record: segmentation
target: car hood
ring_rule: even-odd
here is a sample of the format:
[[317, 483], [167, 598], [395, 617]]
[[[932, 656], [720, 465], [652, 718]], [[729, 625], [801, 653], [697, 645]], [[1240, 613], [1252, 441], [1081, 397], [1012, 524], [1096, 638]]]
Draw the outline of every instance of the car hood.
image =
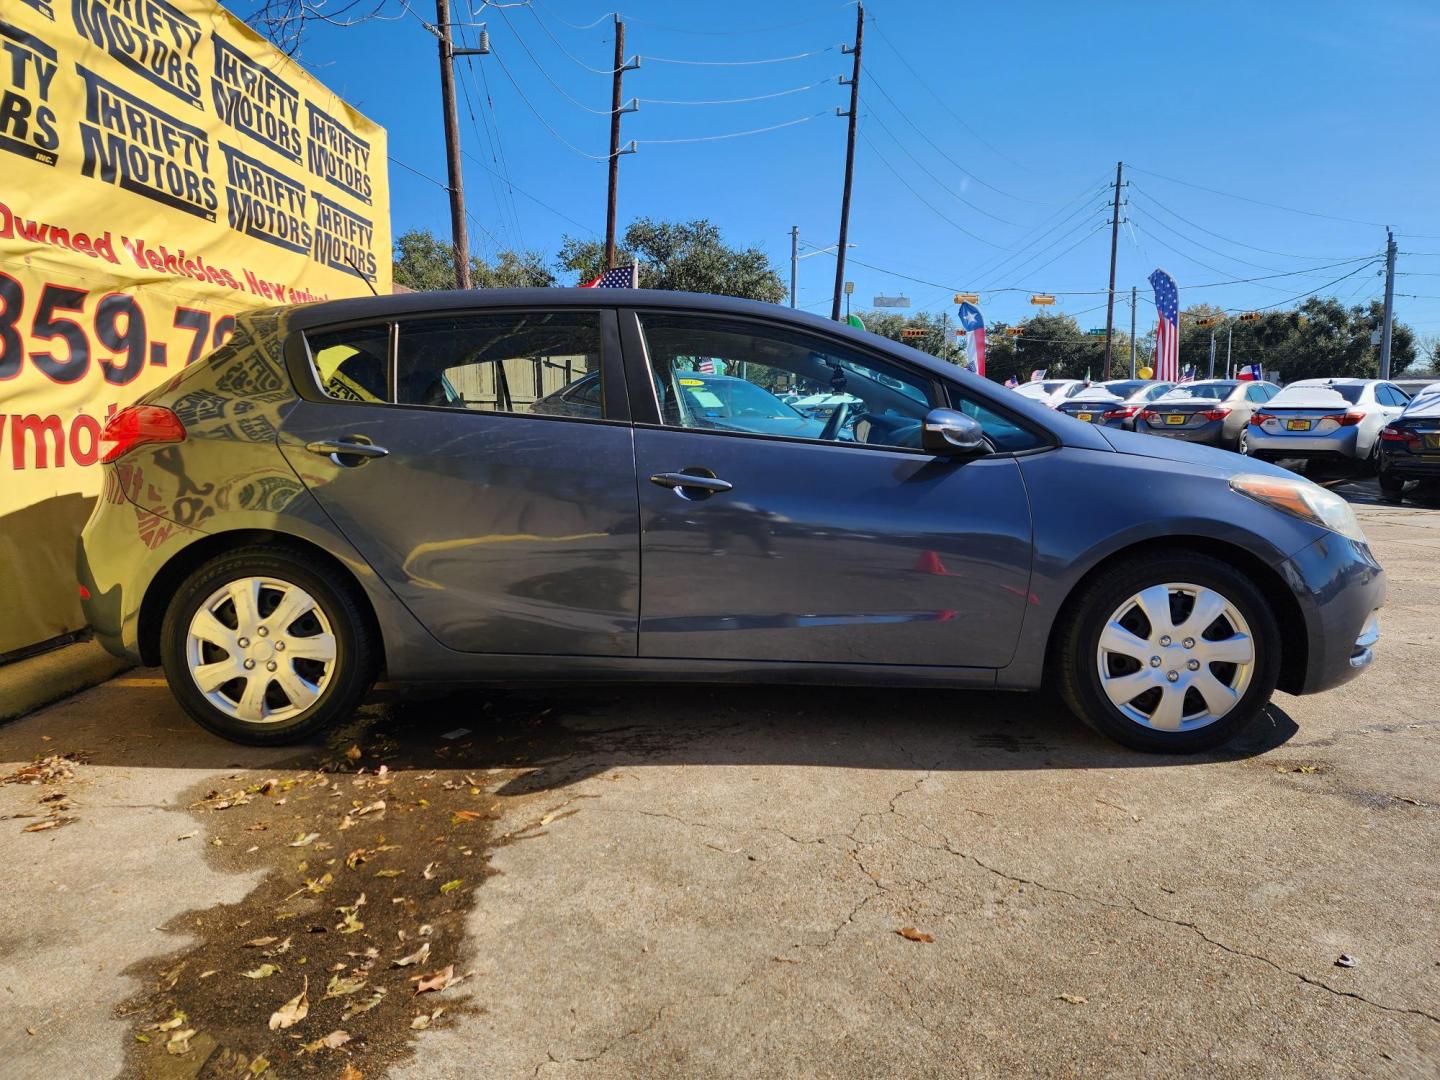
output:
[[1281, 477], [1294, 478], [1294, 474], [1278, 466], [1221, 449], [1116, 428], [1096, 427], [1096, 431], [1119, 453], [1147, 458], [1172, 461], [1187, 465], [1205, 467], [1226, 476], [1244, 473], [1256, 473]]

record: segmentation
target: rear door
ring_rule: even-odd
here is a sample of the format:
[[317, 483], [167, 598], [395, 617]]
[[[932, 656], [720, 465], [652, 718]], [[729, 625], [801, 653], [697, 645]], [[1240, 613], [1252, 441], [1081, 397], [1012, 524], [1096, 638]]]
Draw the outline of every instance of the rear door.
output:
[[[657, 311], [627, 324], [627, 357], [643, 357], [631, 367], [644, 574], [639, 649], [644, 657], [995, 668], [1010, 662], [1026, 605], [1031, 561], [1031, 517], [1019, 466], [1007, 453], [966, 461], [935, 458], [920, 451], [920, 421], [944, 392], [930, 377], [837, 342], [766, 322]], [[711, 372], [748, 384], [721, 429], [708, 420]], [[829, 416], [799, 426], [782, 393], [832, 393], [845, 403]], [[1032, 446], [1035, 436], [986, 413], [996, 437]], [[648, 356], [649, 376], [635, 377]]]
[[[281, 445], [289, 461], [336, 524], [427, 629], [448, 648], [469, 652], [633, 656], [636, 648], [639, 563], [633, 451], [613, 311], [534, 310], [446, 313], [312, 332], [289, 343], [305, 355], [291, 370], [313, 376], [283, 424]], [[551, 412], [567, 386], [596, 375], [601, 393], [566, 397], [562, 416]]]

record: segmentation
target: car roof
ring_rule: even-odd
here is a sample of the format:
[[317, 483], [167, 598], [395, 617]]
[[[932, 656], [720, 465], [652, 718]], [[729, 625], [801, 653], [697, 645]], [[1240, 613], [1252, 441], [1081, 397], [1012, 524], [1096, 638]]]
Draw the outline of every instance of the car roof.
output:
[[1287, 384], [1287, 388], [1295, 386], [1322, 386], [1345, 385], [1366, 385], [1379, 382], [1382, 380], [1353, 377], [1345, 377], [1341, 378], [1316, 378], [1300, 380]]
[[289, 331], [302, 331], [334, 323], [462, 311], [516, 308], [621, 308], [662, 309], [765, 319], [769, 323], [851, 340], [860, 348], [903, 353], [907, 361], [943, 379], [969, 381], [981, 378], [908, 345], [839, 322], [782, 305], [711, 294], [667, 290], [546, 287], [540, 288], [451, 290], [404, 293], [323, 301], [305, 304], [253, 309], [237, 317], [251, 319], [287, 315]]

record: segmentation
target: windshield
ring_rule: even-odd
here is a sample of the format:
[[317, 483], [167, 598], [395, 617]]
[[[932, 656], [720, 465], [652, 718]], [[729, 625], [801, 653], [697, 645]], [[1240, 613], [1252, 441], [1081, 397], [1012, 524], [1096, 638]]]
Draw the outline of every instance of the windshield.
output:
[[1064, 388], [1070, 384], [1071, 380], [1053, 380], [1043, 383], [1044, 392], [1047, 394], [1053, 393]]
[[802, 414], [763, 389], [751, 383], [740, 380], [704, 380], [682, 376], [678, 381], [694, 413], [710, 418], [727, 418], [744, 417], [774, 419], [788, 419], [801, 418]]
[[1161, 400], [1180, 400], [1193, 399], [1222, 400], [1227, 397], [1237, 384], [1233, 382], [1215, 383], [1189, 384], [1177, 386], [1167, 393]]
[[1107, 382], [1099, 385], [1107, 392], [1123, 399], [1127, 398], [1146, 387], [1147, 383], [1142, 380], [1124, 380]]

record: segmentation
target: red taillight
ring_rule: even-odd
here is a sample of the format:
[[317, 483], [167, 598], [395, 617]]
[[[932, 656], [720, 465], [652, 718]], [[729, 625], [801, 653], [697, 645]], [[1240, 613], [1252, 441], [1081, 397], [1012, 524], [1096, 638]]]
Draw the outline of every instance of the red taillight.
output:
[[87, 600], [91, 598], [91, 593], [85, 585], [81, 584], [78, 588], [79, 596], [80, 600]]
[[1229, 415], [1231, 409], [1222, 407], [1208, 410], [1201, 413], [1204, 418], [1211, 421], [1222, 420]]
[[1320, 417], [1320, 420], [1329, 420], [1334, 422], [1340, 426], [1354, 426], [1359, 424], [1364, 418], [1364, 414], [1357, 412], [1348, 412], [1341, 414], [1332, 414]]
[[1153, 410], [1146, 409], [1139, 412], [1136, 419], [1148, 422], [1157, 419], [1159, 414]]
[[139, 446], [148, 443], [168, 443], [184, 441], [187, 432], [177, 415], [168, 408], [150, 405], [137, 405], [126, 408], [114, 415], [105, 426], [101, 435], [101, 463], [110, 463]]
[[1261, 427], [1266, 422], [1274, 418], [1273, 414], [1258, 412], [1253, 413], [1249, 422], [1251, 426]]
[[1105, 411], [1102, 418], [1107, 420], [1128, 419], [1136, 413], [1138, 406], [1122, 406], [1122, 407]]
[[1413, 431], [1388, 425], [1381, 431], [1380, 440], [1387, 442], [1396, 442], [1408, 444], [1418, 444], [1420, 440], [1419, 435]]

